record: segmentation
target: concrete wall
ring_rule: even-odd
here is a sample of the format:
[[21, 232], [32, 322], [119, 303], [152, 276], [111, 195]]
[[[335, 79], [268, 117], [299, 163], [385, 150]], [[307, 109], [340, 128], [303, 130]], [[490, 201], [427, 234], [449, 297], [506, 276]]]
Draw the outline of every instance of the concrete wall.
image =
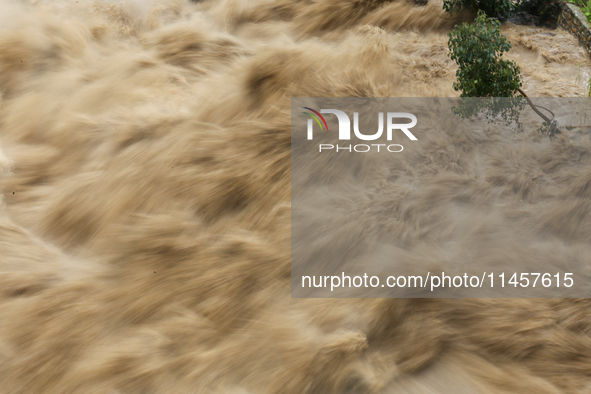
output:
[[573, 34], [591, 54], [591, 23], [589, 23], [586, 17], [576, 5], [570, 3], [562, 2], [560, 4], [563, 11], [559, 17], [558, 24], [565, 29]]

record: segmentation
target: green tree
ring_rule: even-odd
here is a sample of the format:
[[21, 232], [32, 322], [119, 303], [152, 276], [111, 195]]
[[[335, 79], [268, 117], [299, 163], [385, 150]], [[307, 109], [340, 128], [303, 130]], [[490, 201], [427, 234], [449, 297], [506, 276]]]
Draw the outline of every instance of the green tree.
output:
[[471, 24], [464, 23], [460, 26], [456, 26], [453, 32], [448, 34], [450, 38], [448, 44], [451, 59], [455, 61], [459, 67], [456, 73], [457, 81], [453, 86], [455, 90], [462, 91], [461, 97], [514, 97], [522, 86], [519, 67], [513, 62], [502, 58], [503, 53], [508, 51], [511, 47], [510, 43], [500, 31], [500, 22], [487, 17], [483, 11], [479, 11], [475, 23]]
[[477, 18], [473, 24], [464, 23], [460, 26], [456, 26], [449, 36], [448, 46], [450, 50], [450, 57], [460, 66], [456, 72], [457, 81], [452, 85], [456, 91], [461, 91], [461, 98], [472, 98], [462, 100], [454, 112], [463, 117], [468, 117], [483, 113], [490, 122], [501, 117], [508, 123], [515, 122], [519, 125], [519, 115], [527, 103], [544, 121], [547, 127], [543, 130], [550, 128], [554, 132], [549, 135], [556, 135], [557, 125], [534, 105], [521, 88], [520, 68], [512, 61], [503, 59], [503, 53], [509, 51], [511, 45], [506, 37], [500, 33], [500, 21], [487, 17], [485, 11], [478, 11]]

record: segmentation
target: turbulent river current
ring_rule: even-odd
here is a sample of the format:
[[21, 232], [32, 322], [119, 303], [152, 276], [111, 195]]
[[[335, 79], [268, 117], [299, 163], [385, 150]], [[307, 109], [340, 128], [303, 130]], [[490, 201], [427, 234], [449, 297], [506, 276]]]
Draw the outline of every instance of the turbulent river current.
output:
[[[210, 0], [195, 2], [177, 0], [116, 2], [79, 0], [33, 1], [0, 1], [0, 393], [158, 394], [163, 393], [588, 393], [591, 388], [591, 302], [582, 299], [298, 299], [290, 296], [290, 97], [459, 97], [453, 86], [457, 67], [449, 57], [447, 34], [455, 24], [472, 19], [470, 14], [447, 15], [438, 0], [420, 4], [407, 0]], [[445, 233], [467, 244], [489, 230], [490, 259], [528, 258], [517, 239], [538, 242], [548, 233], [555, 236], [539, 256], [560, 265], [583, 256], [591, 239], [591, 139], [577, 128], [551, 139], [534, 131], [514, 135], [511, 146], [493, 130], [486, 133], [436, 134], [403, 172], [409, 186], [395, 189], [398, 203], [386, 212], [398, 223], [394, 235], [410, 243], [424, 241], [417, 259], [437, 259], [441, 249], [425, 240], [441, 227], [429, 227], [450, 201], [460, 200], [463, 212], [482, 212], [451, 225], [472, 230]], [[506, 57], [520, 65], [525, 91], [532, 97], [585, 97], [591, 62], [577, 40], [564, 30], [504, 23], [502, 29], [513, 45]], [[513, 237], [491, 228], [502, 220], [510, 224]]]

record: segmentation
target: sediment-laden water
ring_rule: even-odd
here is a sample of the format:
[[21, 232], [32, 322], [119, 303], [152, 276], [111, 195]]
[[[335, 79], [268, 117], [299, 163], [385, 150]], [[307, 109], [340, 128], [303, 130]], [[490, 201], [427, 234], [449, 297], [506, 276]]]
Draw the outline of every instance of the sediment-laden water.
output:
[[[290, 97], [454, 97], [455, 64], [448, 58], [447, 33], [468, 15], [446, 16], [437, 0], [422, 6], [411, 1], [311, 0], [245, 0], [101, 2], [97, 1], [0, 1], [0, 150], [2, 203], [0, 213], [0, 393], [424, 393], [429, 392], [586, 393], [591, 385], [591, 321], [588, 300], [484, 299], [399, 300], [393, 299], [291, 299], [290, 294]], [[483, 202], [479, 196], [501, 191], [512, 205], [505, 208], [519, 217], [548, 204], [543, 229], [566, 235], [555, 256], [571, 256], [591, 240], [590, 209], [591, 146], [588, 135], [567, 133], [552, 141], [535, 132], [518, 135], [512, 150], [494, 134], [482, 137], [490, 156], [485, 164], [472, 148], [471, 135], [439, 135], [421, 157], [420, 170], [407, 176], [439, 175], [427, 189], [449, 200], [456, 194], [467, 204]], [[514, 46], [507, 56], [521, 67], [525, 90], [531, 96], [585, 96], [590, 61], [575, 39], [564, 31], [507, 24], [502, 27]], [[403, 199], [405, 213], [437, 210], [438, 198]], [[411, 215], [403, 237], [410, 241], [424, 233]], [[458, 188], [475, 167], [482, 171], [475, 188]], [[527, 237], [540, 229], [517, 219], [515, 232]], [[495, 247], [515, 250], [513, 239], [499, 237]], [[424, 258], [437, 253], [425, 244]]]

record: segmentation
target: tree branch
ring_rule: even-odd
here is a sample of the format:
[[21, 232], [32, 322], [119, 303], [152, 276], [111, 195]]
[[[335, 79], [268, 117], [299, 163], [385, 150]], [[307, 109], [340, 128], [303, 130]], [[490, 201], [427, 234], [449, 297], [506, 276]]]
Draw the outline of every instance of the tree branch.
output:
[[550, 124], [553, 121], [545, 115], [540, 111], [537, 108], [526, 94], [520, 87], [518, 90], [523, 97], [526, 98], [527, 101], [530, 106], [546, 123]]

